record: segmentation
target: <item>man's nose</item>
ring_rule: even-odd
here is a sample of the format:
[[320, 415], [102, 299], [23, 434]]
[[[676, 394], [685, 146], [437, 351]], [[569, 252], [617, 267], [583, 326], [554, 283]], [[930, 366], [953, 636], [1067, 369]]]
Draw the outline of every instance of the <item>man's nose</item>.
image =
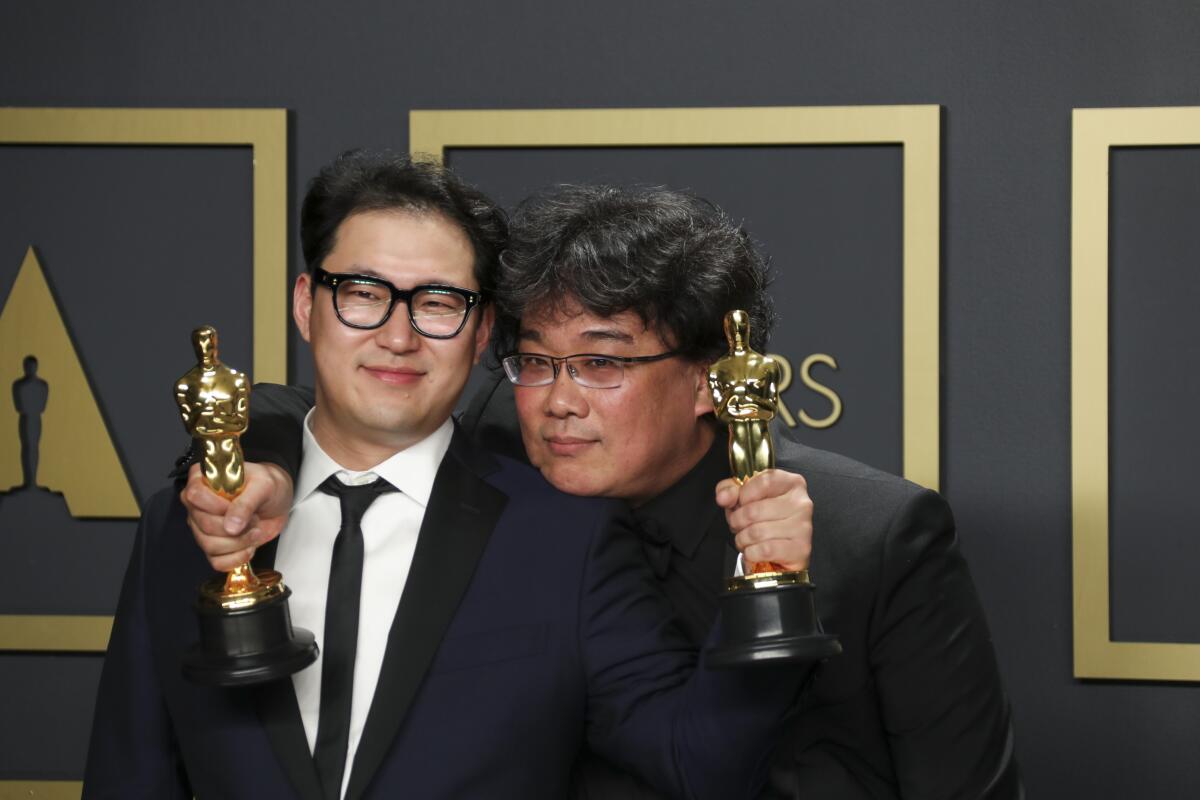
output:
[[377, 329], [375, 340], [379, 346], [397, 352], [406, 352], [416, 349], [419, 345], [421, 336], [412, 328], [406, 304], [397, 303], [388, 320]]
[[569, 374], [570, 366], [567, 362], [560, 363], [558, 372], [549, 388], [546, 398], [546, 413], [551, 416], [562, 418], [569, 416], [585, 417], [588, 412], [588, 405], [582, 389]]

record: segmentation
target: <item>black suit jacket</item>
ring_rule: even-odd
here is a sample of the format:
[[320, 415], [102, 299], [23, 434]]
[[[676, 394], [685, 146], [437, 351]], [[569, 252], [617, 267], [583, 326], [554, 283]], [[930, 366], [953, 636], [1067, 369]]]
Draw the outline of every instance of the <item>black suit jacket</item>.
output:
[[[763, 797], [862, 800], [1024, 797], [1013, 752], [1010, 707], [1000, 679], [985, 616], [958, 543], [951, 511], [939, 494], [836, 454], [805, 447], [776, 425], [776, 466], [805, 476], [814, 505], [814, 548], [811, 565], [817, 608], [826, 631], [838, 634], [844, 653], [824, 663], [809, 686], [777, 752]], [[723, 433], [708, 454], [685, 478], [635, 513], [643, 526], [643, 548], [662, 587], [694, 642], [701, 642], [717, 613], [717, 598], [736, 557], [724, 516], [712, 498], [716, 482], [730, 474]], [[465, 430], [494, 449], [520, 454], [511, 387], [500, 378], [478, 393], [462, 419]], [[576, 781], [576, 796], [590, 800], [630, 800], [662, 797], [638, 778], [593, 753], [581, 760]]]
[[[749, 795], [760, 784], [780, 722], [794, 699], [798, 682], [788, 675], [721, 673], [696, 668], [695, 648], [667, 622], [671, 614], [638, 554], [639, 545], [621, 504], [570, 497], [556, 491], [528, 466], [479, 451], [457, 430], [435, 481], [357, 755], [351, 767], [348, 798], [552, 798], [567, 794], [572, 763], [584, 743], [671, 794], [724, 799]], [[85, 798], [319, 798], [319, 788], [290, 680], [236, 691], [191, 685], [180, 675], [181, 656], [197, 637], [192, 609], [197, 585], [212, 574], [191, 537], [175, 490], [165, 490], [148, 502], [124, 584], [100, 687], [84, 786]], [[274, 556], [270, 547], [256, 555], [256, 565], [267, 566]]]

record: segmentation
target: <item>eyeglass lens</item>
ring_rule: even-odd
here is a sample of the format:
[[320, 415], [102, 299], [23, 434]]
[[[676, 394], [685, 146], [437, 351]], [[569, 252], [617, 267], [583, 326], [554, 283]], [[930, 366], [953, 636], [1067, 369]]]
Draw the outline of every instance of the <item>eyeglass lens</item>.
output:
[[[619, 361], [598, 356], [585, 356], [572, 357], [562, 362], [572, 379], [580, 385], [591, 388], [614, 388], [621, 385], [623, 378], [623, 364]], [[519, 385], [530, 386], [546, 385], [552, 383], [557, 375], [553, 360], [545, 356], [517, 354], [504, 359], [504, 366], [511, 380]]]
[[[457, 293], [434, 289], [423, 289], [412, 295], [409, 305], [414, 326], [423, 333], [438, 336], [448, 335], [457, 332], [468, 309], [467, 299]], [[364, 281], [346, 280], [337, 284], [335, 300], [339, 315], [346, 323], [357, 326], [370, 327], [379, 325], [387, 315], [392, 301], [392, 294], [387, 286]]]

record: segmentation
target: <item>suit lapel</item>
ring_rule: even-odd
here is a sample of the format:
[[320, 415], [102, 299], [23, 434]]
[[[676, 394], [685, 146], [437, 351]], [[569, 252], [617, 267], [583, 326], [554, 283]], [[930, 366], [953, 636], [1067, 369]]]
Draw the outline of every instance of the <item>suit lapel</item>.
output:
[[278, 760], [288, 778], [302, 800], [322, 800], [319, 777], [309, 750], [291, 678], [273, 681], [254, 690], [256, 704], [259, 717]]
[[[291, 678], [274, 681], [253, 689], [257, 712], [276, 756], [301, 800], [322, 800], [319, 779], [309, 748]], [[256, 551], [253, 563], [256, 570], [270, 569], [274, 566], [277, 538]]]
[[386, 757], [464, 595], [508, 497], [479, 477], [497, 468], [493, 459], [481, 451], [474, 451], [458, 428], [437, 474], [421, 528], [411, 568], [389, 636], [377, 687], [353, 764], [347, 795], [348, 800], [360, 798]]

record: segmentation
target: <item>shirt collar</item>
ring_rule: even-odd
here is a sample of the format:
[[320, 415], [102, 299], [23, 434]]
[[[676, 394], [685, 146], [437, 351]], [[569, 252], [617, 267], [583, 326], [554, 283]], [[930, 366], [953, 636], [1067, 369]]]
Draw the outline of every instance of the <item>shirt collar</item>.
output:
[[709, 450], [687, 474], [663, 492], [634, 510], [634, 517], [646, 528], [653, 528], [657, 534], [652, 538], [669, 541], [674, 548], [689, 558], [693, 556], [720, 509], [715, 500], [715, 486], [721, 480], [729, 477], [728, 451], [726, 439], [718, 435]]
[[428, 504], [437, 470], [448, 449], [453, 433], [453, 423], [449, 418], [433, 433], [411, 446], [394, 454], [384, 461], [368, 470], [356, 471], [344, 468], [322, 449], [311, 430], [312, 409], [303, 421], [302, 459], [293, 500], [293, 508], [313, 493], [326, 478], [335, 474], [343, 481], [350, 484], [366, 483], [378, 477], [388, 481], [400, 491], [424, 507]]

